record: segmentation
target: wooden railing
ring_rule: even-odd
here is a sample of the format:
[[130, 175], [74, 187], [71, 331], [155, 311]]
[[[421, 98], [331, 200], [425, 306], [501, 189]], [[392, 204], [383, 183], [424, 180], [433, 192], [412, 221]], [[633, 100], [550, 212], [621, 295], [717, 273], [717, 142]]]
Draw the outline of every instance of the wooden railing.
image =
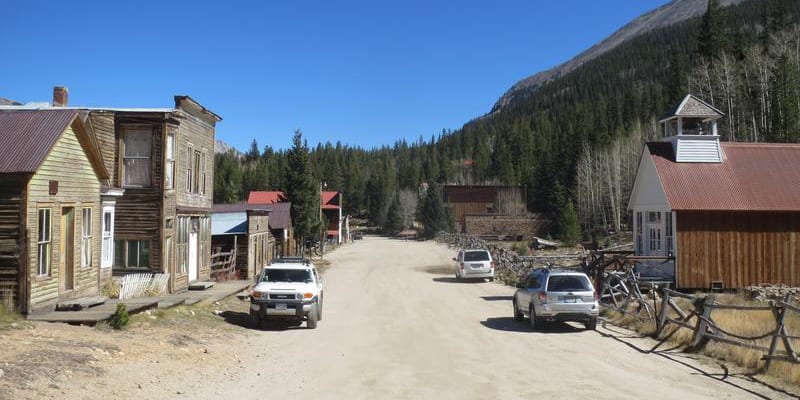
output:
[[[791, 342], [793, 340], [800, 340], [800, 336], [790, 334], [787, 329], [786, 318], [790, 312], [800, 313], [800, 308], [791, 303], [791, 296], [787, 294], [782, 300], [770, 302], [764, 305], [735, 305], [718, 303], [716, 295], [710, 294], [703, 297], [685, 294], [668, 289], [661, 289], [661, 304], [656, 321], [656, 339], [660, 338], [662, 344], [681, 328], [690, 329], [694, 332], [688, 349], [698, 351], [712, 341], [764, 352], [762, 357], [765, 361], [765, 370], [769, 369], [773, 360], [800, 364], [800, 359]], [[732, 310], [745, 313], [770, 311], [775, 321], [774, 329], [755, 336], [740, 335], [723, 329], [715, 322], [712, 313], [716, 310]], [[685, 310], [674, 299], [681, 298], [689, 301], [693, 308]], [[661, 336], [669, 325], [677, 325], [676, 329], [663, 338]], [[770, 337], [769, 347], [756, 343]], [[677, 315], [671, 317], [671, 312]], [[783, 349], [778, 348], [782, 343]]]
[[212, 254], [210, 267], [211, 269], [211, 278], [216, 281], [220, 281], [235, 278], [236, 266], [236, 250], [234, 249], [228, 252], [224, 252], [220, 251]]

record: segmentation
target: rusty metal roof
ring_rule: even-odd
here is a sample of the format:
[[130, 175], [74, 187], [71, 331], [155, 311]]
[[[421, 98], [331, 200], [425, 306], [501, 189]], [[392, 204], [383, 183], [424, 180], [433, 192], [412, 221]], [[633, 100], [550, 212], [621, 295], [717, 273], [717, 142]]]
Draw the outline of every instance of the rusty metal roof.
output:
[[725, 157], [722, 163], [675, 163], [672, 144], [663, 142], [647, 143], [647, 149], [655, 164], [658, 174], [671, 208], [677, 210], [742, 211], [800, 211], [800, 144], [748, 143], [721, 143]]
[[444, 201], [451, 203], [493, 203], [497, 197], [498, 193], [498, 188], [494, 186], [472, 186], [446, 185], [443, 187], [444, 197]]
[[49, 153], [51, 148], [62, 134], [72, 123], [78, 115], [78, 110], [69, 110], [52, 109], [48, 110], [6, 110], [0, 111], [0, 173], [34, 173]]

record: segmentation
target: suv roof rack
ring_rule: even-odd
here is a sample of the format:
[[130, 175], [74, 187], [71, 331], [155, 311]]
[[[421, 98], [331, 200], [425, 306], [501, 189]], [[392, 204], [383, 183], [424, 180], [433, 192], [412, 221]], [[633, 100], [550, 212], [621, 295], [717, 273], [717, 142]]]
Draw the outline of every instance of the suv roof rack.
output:
[[310, 259], [299, 256], [283, 256], [281, 257], [277, 257], [272, 259], [272, 263], [300, 263], [305, 264], [307, 265], [311, 263]]

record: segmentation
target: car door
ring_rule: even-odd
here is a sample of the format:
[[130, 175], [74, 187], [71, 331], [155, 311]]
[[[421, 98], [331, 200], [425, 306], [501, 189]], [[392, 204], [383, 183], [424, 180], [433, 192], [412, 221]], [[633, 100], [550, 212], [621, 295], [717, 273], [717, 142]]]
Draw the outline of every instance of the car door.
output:
[[462, 249], [458, 254], [455, 261], [456, 261], [456, 263], [455, 267], [457, 274], [459, 271], [459, 269], [463, 262], [464, 251]]
[[527, 313], [530, 302], [531, 296], [530, 298], [529, 285], [530, 281], [534, 278], [534, 274], [530, 274], [525, 278], [524, 282], [523, 287], [519, 289], [516, 297], [518, 309], [523, 311], [523, 312]]

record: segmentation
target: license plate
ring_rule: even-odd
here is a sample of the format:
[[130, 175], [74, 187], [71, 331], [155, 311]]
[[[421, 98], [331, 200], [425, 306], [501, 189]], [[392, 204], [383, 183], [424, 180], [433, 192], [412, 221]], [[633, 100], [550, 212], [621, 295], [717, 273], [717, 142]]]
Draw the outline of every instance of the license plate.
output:
[[482, 268], [484, 267], [483, 264], [471, 264], [471, 267], [474, 268]]
[[565, 303], [576, 303], [577, 301], [577, 297], [564, 297], [563, 299]]
[[282, 303], [278, 303], [275, 308], [278, 310], [287, 310], [287, 304]]

